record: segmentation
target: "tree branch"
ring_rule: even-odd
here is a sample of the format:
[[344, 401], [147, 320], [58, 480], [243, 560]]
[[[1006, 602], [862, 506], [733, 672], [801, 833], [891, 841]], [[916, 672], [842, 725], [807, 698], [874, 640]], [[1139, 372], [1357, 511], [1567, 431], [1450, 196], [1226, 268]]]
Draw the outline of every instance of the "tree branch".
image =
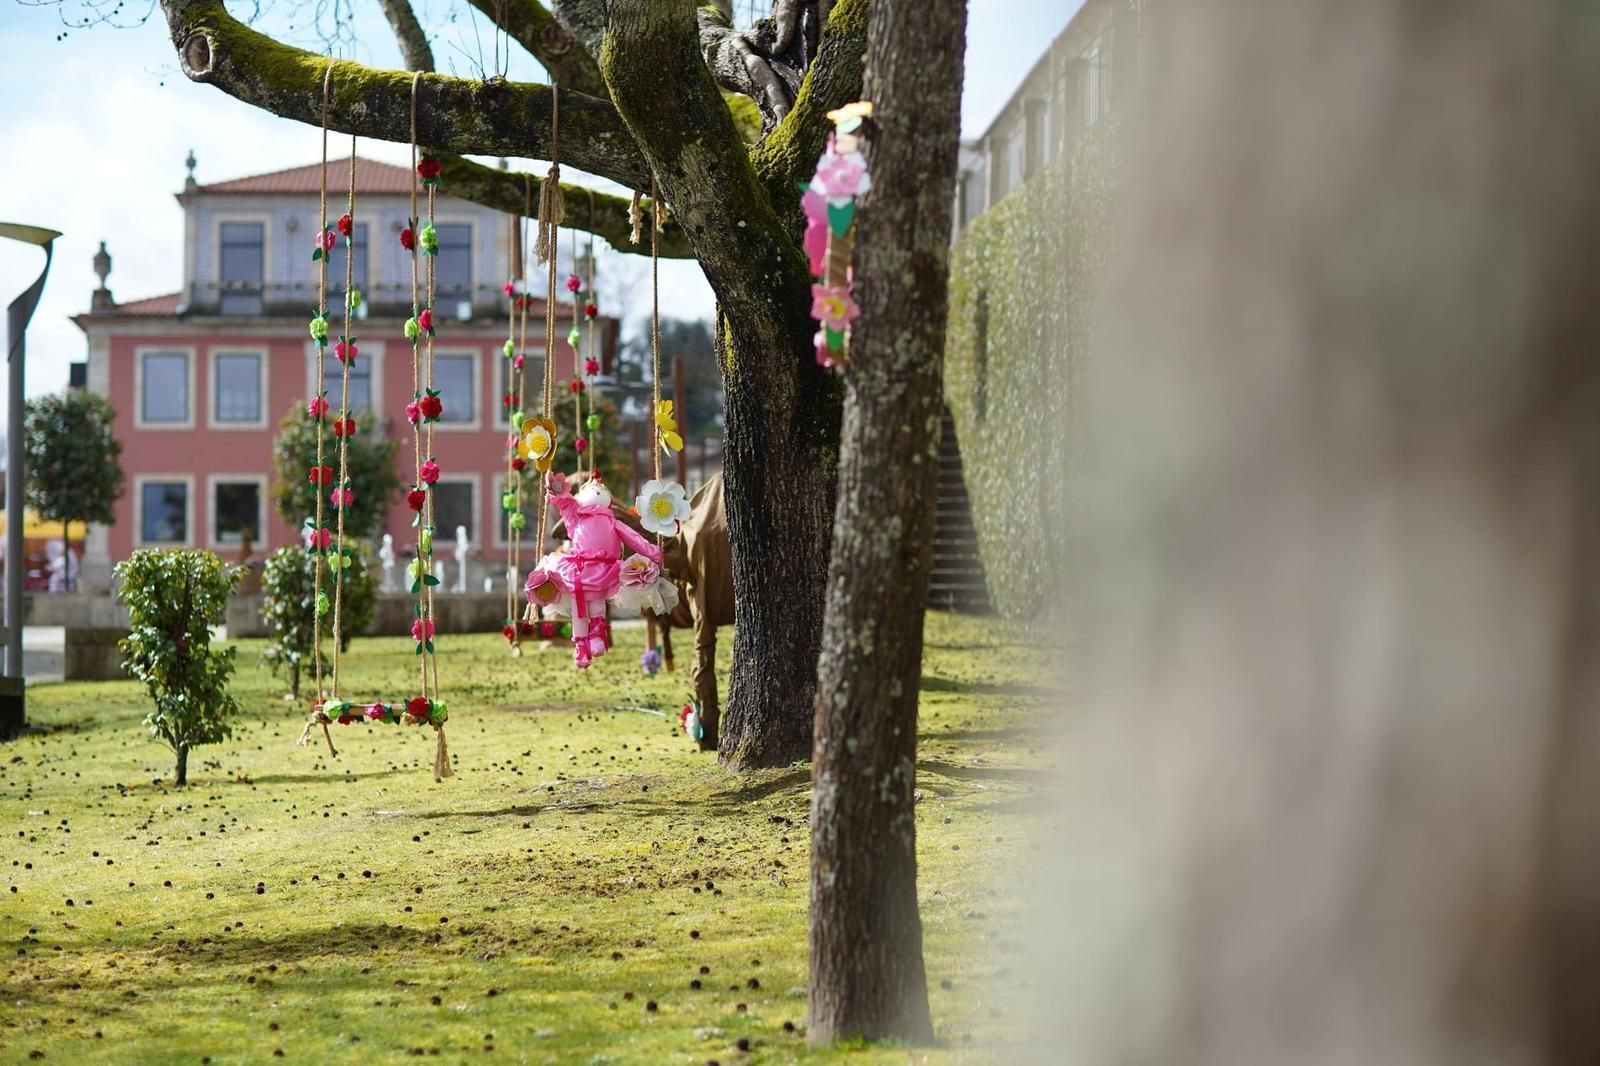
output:
[[[322, 84], [329, 60], [283, 45], [231, 18], [219, 0], [161, 0], [186, 76], [195, 81], [213, 84], [234, 97], [282, 117], [320, 126], [322, 118]], [[494, 80], [483, 83], [425, 73], [418, 90], [418, 134], [420, 141], [474, 154], [549, 157], [551, 141], [552, 88]], [[562, 162], [635, 188], [649, 185], [649, 168], [615, 108], [607, 101], [561, 89]], [[411, 138], [411, 75], [405, 72], [376, 70], [348, 61], [334, 61], [330, 129], [407, 144]]]
[[825, 146], [831, 126], [825, 114], [859, 98], [862, 88], [870, 0], [839, 0], [828, 14], [815, 60], [810, 64], [792, 109], [780, 124], [751, 152], [755, 167], [771, 189], [789, 196], [796, 183], [809, 178]]
[[[525, 173], [498, 170], [452, 154], [441, 153], [443, 187], [452, 195], [514, 215], [522, 215], [528, 202], [536, 212], [544, 179]], [[596, 234], [620, 252], [649, 254], [648, 238], [635, 245], [631, 244], [630, 199], [606, 194], [595, 193], [581, 186], [562, 183], [565, 212], [564, 227]], [[695, 253], [681, 227], [669, 227], [661, 234], [660, 255], [665, 258], [695, 258]], [[649, 202], [646, 196], [643, 210], [648, 221]]]
[[604, 99], [607, 91], [596, 62], [571, 33], [537, 0], [469, 0], [473, 7], [482, 13], [538, 60], [562, 87]]
[[410, 5], [408, 0], [380, 0], [383, 11], [393, 30], [407, 68], [413, 71], [435, 71], [435, 61], [427, 38]]

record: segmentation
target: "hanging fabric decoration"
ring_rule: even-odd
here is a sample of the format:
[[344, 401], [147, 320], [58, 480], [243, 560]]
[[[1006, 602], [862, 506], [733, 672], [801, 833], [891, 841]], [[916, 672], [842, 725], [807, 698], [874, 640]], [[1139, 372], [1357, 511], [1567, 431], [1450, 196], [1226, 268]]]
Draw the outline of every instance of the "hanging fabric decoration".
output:
[[[322, 588], [322, 566], [317, 567], [314, 585], [314, 655], [317, 698], [300, 742], [307, 743], [312, 726], [321, 726], [331, 754], [337, 756], [328, 727], [334, 720], [345, 726], [360, 721], [431, 725], [436, 735], [434, 779], [453, 776], [443, 727], [449, 712], [439, 695], [435, 649], [432, 560], [433, 518], [431, 486], [438, 480], [441, 468], [432, 454], [433, 423], [442, 415], [442, 401], [433, 385], [433, 325], [434, 265], [431, 257], [438, 249], [433, 222], [435, 193], [442, 167], [432, 158], [417, 159], [416, 129], [417, 77], [412, 87], [412, 157], [416, 173], [428, 190], [428, 224], [418, 231], [416, 177], [412, 189], [412, 216], [399, 241], [412, 258], [413, 311], [404, 331], [412, 341], [414, 397], [406, 412], [413, 429], [416, 483], [407, 500], [417, 515], [417, 556], [408, 567], [412, 593], [418, 597], [411, 631], [420, 665], [419, 695], [390, 704], [352, 702], [340, 694], [340, 663], [344, 582], [354, 560], [354, 549], [345, 544], [345, 513], [355, 500], [349, 472], [349, 443], [358, 427], [350, 412], [350, 376], [360, 352], [353, 330], [355, 311], [363, 302], [353, 278], [356, 201], [356, 140], [352, 135], [346, 213], [331, 226], [327, 221], [327, 137], [332, 67], [331, 60], [324, 84], [321, 228], [316, 238], [312, 259], [319, 263], [319, 296], [310, 331], [317, 350], [318, 391], [306, 410], [316, 424], [317, 458], [309, 479], [320, 487], [331, 485], [327, 500], [337, 511], [334, 529], [326, 528], [322, 494], [318, 494], [315, 514], [307, 523], [307, 550], [325, 559], [335, 590], [331, 602]], [[325, 429], [332, 407], [324, 387], [329, 330], [327, 310], [327, 264], [341, 236], [347, 242], [344, 313], [334, 353], [341, 365], [341, 390], [337, 417], [333, 423], [338, 455], [337, 473], [325, 461]], [[323, 686], [322, 618], [331, 613], [333, 645], [331, 686]], [[418, 247], [428, 259], [425, 304], [421, 297], [417, 255]], [[426, 375], [421, 367], [426, 347]]]
[[854, 298], [851, 256], [855, 239], [857, 200], [871, 189], [871, 182], [860, 147], [859, 130], [862, 122], [872, 114], [872, 103], [861, 100], [827, 113], [835, 127], [810, 183], [802, 185], [802, 208], [807, 220], [804, 244], [814, 279], [812, 315], [821, 325], [814, 338], [817, 363], [828, 370], [847, 366], [850, 326], [860, 313]]
[[524, 421], [523, 408], [525, 387], [526, 331], [529, 297], [524, 279], [523, 290], [518, 292], [517, 281], [526, 277], [523, 249], [527, 247], [526, 223], [531, 203], [530, 188], [526, 178], [523, 214], [510, 219], [513, 254], [510, 275], [504, 289], [509, 301], [508, 336], [504, 346], [506, 390], [502, 402], [510, 429], [506, 444], [507, 472], [502, 502], [510, 545], [506, 577], [506, 619], [502, 631], [514, 657], [522, 656], [521, 639], [533, 633], [533, 624], [521, 619], [516, 600], [520, 579], [521, 541], [527, 522], [523, 507], [523, 478], [529, 459], [522, 446], [520, 427]]

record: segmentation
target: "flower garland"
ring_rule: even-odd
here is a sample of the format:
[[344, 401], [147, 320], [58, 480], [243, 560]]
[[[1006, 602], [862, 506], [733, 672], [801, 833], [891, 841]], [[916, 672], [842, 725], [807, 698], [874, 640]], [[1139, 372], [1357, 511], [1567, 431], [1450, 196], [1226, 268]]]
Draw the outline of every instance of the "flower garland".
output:
[[817, 363], [827, 370], [847, 366], [850, 327], [860, 313], [853, 296], [853, 274], [850, 263], [855, 237], [857, 200], [871, 189], [871, 179], [861, 153], [858, 132], [863, 121], [872, 114], [872, 103], [859, 100], [827, 114], [836, 125], [810, 183], [801, 185], [801, 205], [807, 220], [804, 244], [814, 279], [812, 315], [821, 326], [814, 339]]
[[[508, 365], [504, 375], [506, 386], [502, 401], [509, 429], [506, 444], [506, 483], [501, 502], [505, 513], [510, 544], [506, 585], [506, 619], [502, 631], [514, 657], [522, 656], [521, 639], [534, 633], [534, 624], [520, 620], [516, 600], [520, 579], [521, 541], [528, 522], [523, 511], [523, 475], [529, 461], [523, 449], [521, 427], [524, 420], [527, 311], [532, 300], [525, 287], [518, 291], [517, 279], [527, 276], [522, 252], [527, 246], [526, 224], [531, 204], [530, 185], [525, 177], [524, 213], [510, 219], [514, 263], [512, 273], [504, 288], [509, 303], [508, 334], [503, 350]], [[520, 328], [520, 343], [515, 335]]]
[[[313, 725], [321, 725], [331, 754], [337, 755], [328, 730], [329, 722], [384, 721], [431, 725], [437, 737], [434, 772], [436, 781], [452, 775], [443, 727], [449, 712], [438, 691], [433, 593], [439, 579], [432, 574], [433, 520], [432, 486], [440, 479], [441, 469], [432, 453], [434, 424], [443, 414], [443, 402], [434, 386], [433, 352], [436, 233], [434, 225], [435, 194], [443, 167], [429, 156], [417, 161], [416, 128], [417, 77], [412, 87], [412, 151], [417, 175], [428, 190], [428, 222], [418, 231], [416, 183], [413, 179], [411, 218], [399, 237], [402, 247], [411, 255], [413, 308], [404, 333], [412, 341], [414, 398], [407, 408], [416, 458], [416, 481], [407, 501], [417, 516], [417, 557], [407, 566], [411, 592], [418, 597], [411, 631], [421, 669], [420, 695], [390, 705], [380, 702], [361, 704], [340, 697], [339, 674], [344, 579], [354, 561], [354, 550], [345, 545], [345, 514], [356, 500], [349, 476], [348, 447], [358, 428], [349, 408], [351, 370], [360, 354], [351, 326], [363, 299], [354, 286], [356, 139], [351, 141], [347, 211], [333, 226], [327, 224], [327, 133], [332, 63], [324, 84], [322, 206], [323, 226], [315, 238], [312, 259], [320, 264], [318, 306], [308, 327], [316, 347], [319, 385], [325, 378], [329, 328], [327, 309], [327, 263], [341, 236], [347, 242], [344, 329], [333, 348], [343, 371], [340, 404], [331, 428], [338, 443], [338, 471], [325, 463], [325, 430], [332, 407], [322, 387], [307, 405], [307, 415], [316, 423], [317, 459], [308, 476], [318, 487], [332, 485], [327, 498], [338, 514], [334, 530], [326, 528], [320, 492], [314, 518], [308, 520], [307, 550], [325, 559], [335, 587], [331, 603], [321, 587], [321, 567], [316, 568], [314, 633], [317, 697], [300, 743], [306, 743]], [[322, 685], [321, 618], [331, 612], [334, 644], [331, 692]], [[421, 298], [417, 255], [419, 250], [427, 259], [426, 304]], [[426, 378], [422, 368], [426, 350]]]

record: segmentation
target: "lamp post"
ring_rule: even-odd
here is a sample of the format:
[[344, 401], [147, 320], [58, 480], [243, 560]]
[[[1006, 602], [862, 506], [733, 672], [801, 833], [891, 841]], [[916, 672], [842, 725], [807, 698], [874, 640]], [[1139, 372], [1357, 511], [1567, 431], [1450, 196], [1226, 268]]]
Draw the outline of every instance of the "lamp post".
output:
[[24, 511], [23, 411], [24, 407], [25, 330], [38, 304], [51, 263], [54, 240], [62, 235], [52, 229], [12, 223], [0, 223], [0, 236], [39, 247], [45, 252], [45, 264], [37, 280], [8, 306], [8, 375], [6, 508], [7, 514], [4, 613], [7, 628], [4, 667], [4, 683], [0, 687], [0, 735], [10, 735], [20, 730], [25, 722], [22, 649], [22, 595], [26, 564], [23, 545]]

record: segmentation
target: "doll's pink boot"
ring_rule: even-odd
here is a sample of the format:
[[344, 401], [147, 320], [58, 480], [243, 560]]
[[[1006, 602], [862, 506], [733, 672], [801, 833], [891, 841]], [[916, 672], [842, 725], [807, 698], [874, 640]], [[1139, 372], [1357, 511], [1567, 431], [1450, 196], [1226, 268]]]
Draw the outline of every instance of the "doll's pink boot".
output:
[[595, 618], [590, 622], [589, 650], [592, 658], [598, 658], [604, 655], [610, 650], [611, 642], [611, 636], [608, 622], [600, 618]]

